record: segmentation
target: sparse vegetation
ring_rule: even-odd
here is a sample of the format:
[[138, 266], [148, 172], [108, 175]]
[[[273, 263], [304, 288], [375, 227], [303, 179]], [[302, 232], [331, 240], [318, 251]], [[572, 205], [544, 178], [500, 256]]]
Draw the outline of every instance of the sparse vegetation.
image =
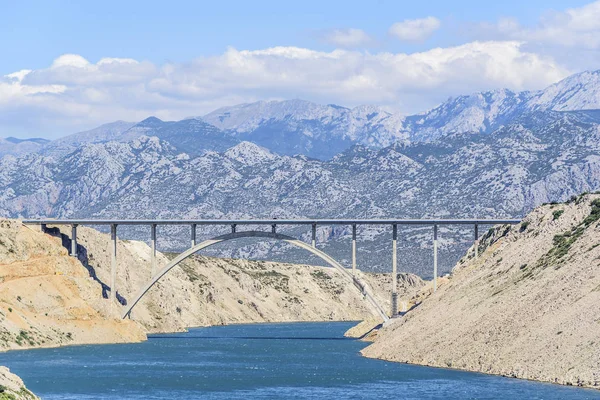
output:
[[564, 210], [557, 210], [552, 213], [553, 217], [553, 221], [559, 219], [560, 217], [564, 212]]
[[557, 263], [556, 268], [560, 268], [560, 261], [566, 256], [573, 245], [583, 234], [588, 227], [600, 219], [600, 199], [597, 199], [591, 202], [591, 212], [581, 223], [569, 231], [559, 235], [555, 235], [553, 239], [554, 247], [545, 255], [540, 259], [537, 266], [545, 267], [552, 263]]
[[523, 221], [521, 224], [519, 231], [521, 233], [525, 232], [528, 228], [530, 224], [530, 222], [528, 221]]

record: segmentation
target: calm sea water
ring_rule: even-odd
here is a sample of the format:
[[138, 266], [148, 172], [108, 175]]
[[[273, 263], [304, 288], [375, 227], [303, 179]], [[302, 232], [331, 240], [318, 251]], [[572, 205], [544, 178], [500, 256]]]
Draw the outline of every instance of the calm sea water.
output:
[[46, 399], [253, 399], [257, 398], [274, 399], [384, 399], [388, 398], [409, 399], [600, 399], [600, 391], [588, 390], [457, 371], [406, 365], [363, 358], [358, 354], [366, 343], [343, 338], [343, 334], [353, 323], [294, 323], [226, 326], [192, 329], [188, 333], [156, 335], [141, 344], [99, 345], [18, 351], [0, 354], [0, 365], [5, 365], [22, 377], [30, 389]]

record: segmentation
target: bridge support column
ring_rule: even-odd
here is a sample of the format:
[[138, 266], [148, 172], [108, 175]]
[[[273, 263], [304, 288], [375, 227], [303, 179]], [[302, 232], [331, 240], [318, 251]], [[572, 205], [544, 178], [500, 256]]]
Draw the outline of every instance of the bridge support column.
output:
[[231, 227], [231, 233], [236, 233], [236, 224], [232, 224]]
[[356, 244], [357, 228], [356, 224], [353, 224], [352, 227], [352, 271], [354, 277], [356, 274]]
[[391, 307], [391, 317], [395, 316], [398, 312], [397, 307], [397, 225], [393, 223], [392, 252], [392, 284]]
[[111, 252], [112, 250], [111, 259], [111, 277], [110, 296], [111, 306], [113, 306], [116, 299], [116, 278], [117, 256], [117, 224], [111, 224]]
[[272, 233], [276, 233], [276, 226], [277, 226], [276, 224], [272, 224]]
[[191, 227], [191, 247], [193, 247], [197, 244], [196, 237], [196, 224], [192, 224]]
[[71, 239], [71, 252], [70, 256], [77, 257], [77, 224], [73, 224], [72, 226]]
[[434, 263], [433, 284], [433, 287], [434, 293], [437, 289], [438, 264], [438, 226], [437, 224], [433, 226], [434, 230], [433, 252]]
[[475, 248], [475, 258], [478, 258], [479, 254], [478, 253], [479, 241], [478, 224], [475, 224], [474, 227], [474, 236], [475, 244], [474, 242]]
[[156, 234], [157, 224], [151, 224], [151, 277], [152, 275], [153, 277], [157, 270], [156, 255]]
[[312, 226], [312, 247], [315, 248], [316, 248], [316, 224], [313, 223]]

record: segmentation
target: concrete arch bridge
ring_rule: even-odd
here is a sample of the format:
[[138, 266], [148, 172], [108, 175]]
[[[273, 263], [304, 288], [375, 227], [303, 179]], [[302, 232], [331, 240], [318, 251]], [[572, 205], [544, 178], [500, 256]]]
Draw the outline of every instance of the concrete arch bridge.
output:
[[[152, 276], [149, 282], [140, 289], [133, 300], [122, 309], [122, 318], [129, 317], [133, 309], [149, 290], [166, 274], [186, 259], [199, 251], [222, 242], [244, 238], [255, 238], [284, 241], [291, 245], [305, 250], [325, 261], [329, 266], [339, 271], [346, 280], [357, 290], [369, 304], [374, 314], [386, 321], [390, 318], [384, 309], [370, 292], [367, 285], [358, 278], [356, 272], [356, 247], [357, 225], [392, 225], [392, 275], [397, 276], [397, 239], [398, 225], [431, 225], [433, 229], [433, 281], [434, 291], [437, 287], [438, 243], [438, 225], [474, 225], [474, 240], [477, 245], [479, 240], [478, 225], [517, 224], [521, 220], [511, 219], [478, 219], [430, 220], [424, 219], [402, 220], [387, 219], [383, 220], [363, 219], [337, 220], [197, 220], [48, 220], [24, 220], [24, 224], [38, 224], [43, 231], [47, 225], [71, 225], [71, 256], [77, 256], [77, 227], [81, 225], [109, 225], [111, 230], [111, 275], [110, 296], [111, 304], [115, 304], [116, 292], [117, 246], [117, 226], [122, 225], [141, 225], [150, 226], [151, 236], [151, 244]], [[316, 225], [352, 225], [352, 270], [347, 269], [332, 257], [316, 247]], [[189, 225], [191, 229], [191, 247], [177, 256], [159, 270], [156, 264], [156, 229], [158, 225]], [[310, 225], [312, 229], [312, 243], [308, 243], [290, 236], [277, 233], [277, 225]], [[218, 236], [200, 243], [196, 243], [196, 230], [198, 225], [231, 225], [231, 233]], [[392, 302], [390, 316], [397, 315], [397, 281], [392, 278], [391, 296]], [[239, 225], [271, 225], [271, 231], [236, 231]]]

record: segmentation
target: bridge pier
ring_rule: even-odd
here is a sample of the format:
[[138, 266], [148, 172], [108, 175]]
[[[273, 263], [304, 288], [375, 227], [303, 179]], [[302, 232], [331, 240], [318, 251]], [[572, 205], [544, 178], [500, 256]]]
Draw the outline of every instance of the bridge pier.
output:
[[71, 239], [71, 254], [69, 254], [73, 257], [77, 257], [77, 224], [73, 224], [72, 226]]
[[475, 249], [475, 258], [478, 258], [479, 254], [478, 255], [479, 239], [478, 228], [478, 224], [475, 224], [474, 227], [474, 231]]
[[393, 224], [392, 247], [392, 283], [391, 306], [391, 317], [395, 316], [398, 312], [397, 307], [397, 224]]
[[276, 233], [276, 226], [277, 226], [276, 224], [272, 224], [271, 229], [272, 227], [272, 233]]
[[116, 299], [116, 282], [117, 252], [117, 224], [111, 224], [111, 252], [112, 250], [111, 259], [111, 277], [110, 296], [111, 306], [115, 307], [113, 306]]
[[316, 248], [316, 225], [314, 222], [312, 225], [312, 247], [315, 248]]
[[353, 224], [352, 227], [352, 272], [353, 276], [356, 276], [356, 244], [357, 228], [356, 224]]
[[196, 237], [196, 229], [197, 225], [196, 224], [192, 224], [191, 227], [191, 247], [193, 247], [197, 244]]
[[157, 270], [156, 255], [156, 234], [157, 224], [151, 224], [151, 277], [152, 275], [153, 277]]
[[433, 252], [434, 261], [433, 286], [434, 293], [437, 289], [438, 264], [438, 225], [436, 224], [433, 226], [434, 230]]

